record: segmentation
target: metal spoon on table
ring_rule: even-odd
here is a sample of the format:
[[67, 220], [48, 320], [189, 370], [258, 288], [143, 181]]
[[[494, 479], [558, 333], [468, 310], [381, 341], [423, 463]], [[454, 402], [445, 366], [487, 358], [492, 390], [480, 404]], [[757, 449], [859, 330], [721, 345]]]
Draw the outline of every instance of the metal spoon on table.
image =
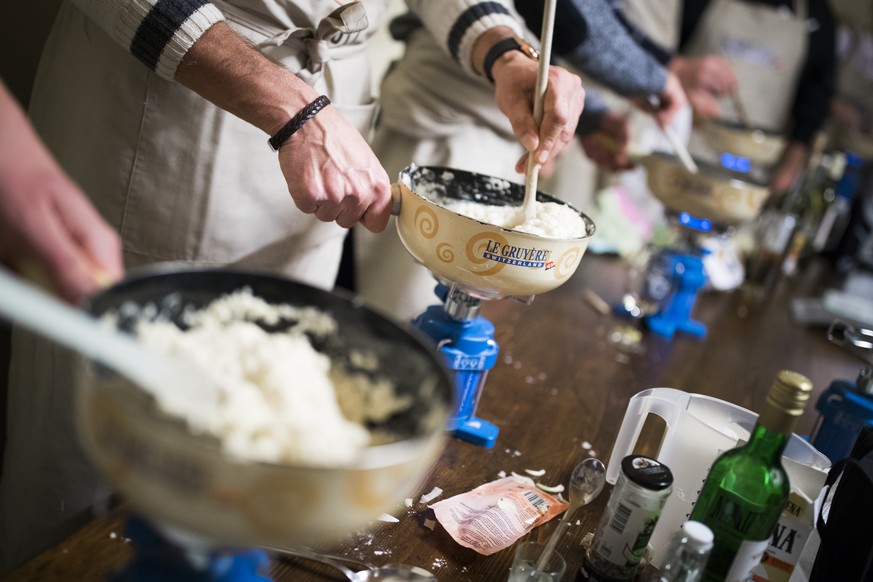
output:
[[[537, 81], [535, 91], [533, 115], [538, 128], [542, 122], [544, 105], [543, 100], [548, 87], [548, 74], [550, 62], [551, 47], [555, 15], [556, 0], [545, 0], [544, 7], [544, 15], [540, 38], [541, 39]], [[536, 214], [536, 197], [538, 177], [541, 164], [536, 161], [535, 151], [528, 156], [523, 207], [525, 220], [533, 218]]]
[[602, 462], [595, 458], [587, 458], [578, 464], [574, 469], [571, 475], [569, 493], [569, 505], [543, 551], [535, 566], [534, 572], [542, 571], [547, 564], [559, 540], [569, 524], [570, 519], [577, 510], [589, 503], [598, 496], [604, 486], [606, 469]]
[[[265, 546], [264, 549], [283, 556], [288, 556], [311, 560], [328, 565], [338, 570], [351, 582], [366, 582], [378, 580], [415, 581], [437, 580], [433, 574], [419, 567], [402, 564], [391, 564], [381, 567], [377, 567], [365, 561], [319, 552], [306, 547], [298, 546], [291, 548], [284, 548]], [[343, 562], [361, 566], [364, 569], [355, 571], [346, 566]]]

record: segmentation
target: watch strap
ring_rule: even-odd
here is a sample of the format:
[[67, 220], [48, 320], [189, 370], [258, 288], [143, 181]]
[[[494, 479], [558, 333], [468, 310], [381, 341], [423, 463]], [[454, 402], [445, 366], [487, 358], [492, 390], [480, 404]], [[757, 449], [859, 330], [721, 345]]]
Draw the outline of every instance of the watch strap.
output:
[[535, 49], [528, 43], [515, 37], [509, 37], [499, 41], [492, 46], [486, 54], [483, 65], [483, 71], [486, 77], [493, 83], [494, 81], [492, 70], [494, 65], [498, 58], [507, 52], [514, 50], [518, 50], [530, 58], [535, 60], [539, 57]]

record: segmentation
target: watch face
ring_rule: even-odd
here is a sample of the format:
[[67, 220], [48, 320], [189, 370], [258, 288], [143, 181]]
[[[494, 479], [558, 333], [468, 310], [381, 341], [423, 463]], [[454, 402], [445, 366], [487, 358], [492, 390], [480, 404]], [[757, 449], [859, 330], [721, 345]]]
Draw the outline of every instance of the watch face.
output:
[[535, 60], [538, 60], [540, 55], [538, 50], [526, 40], [519, 38], [518, 40], [521, 51], [525, 53], [528, 56]]

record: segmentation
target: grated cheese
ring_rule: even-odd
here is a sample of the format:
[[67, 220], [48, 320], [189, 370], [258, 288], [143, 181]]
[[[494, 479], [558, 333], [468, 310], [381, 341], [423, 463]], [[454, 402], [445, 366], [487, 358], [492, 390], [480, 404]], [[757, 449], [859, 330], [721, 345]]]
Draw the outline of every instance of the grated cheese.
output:
[[[191, 432], [217, 437], [226, 453], [258, 461], [334, 466], [353, 462], [362, 449], [371, 443], [371, 434], [363, 424], [368, 421], [380, 421], [410, 405], [409, 399], [398, 398], [389, 382], [374, 382], [363, 375], [349, 374], [333, 367], [330, 358], [314, 349], [304, 331], [322, 335], [336, 331], [337, 322], [318, 309], [270, 304], [244, 289], [217, 299], [201, 310], [185, 312], [184, 322], [189, 328], [183, 331], [171, 321], [139, 319], [135, 327], [136, 336], [147, 346], [191, 359], [210, 375], [220, 391], [220, 404], [214, 413], [207, 416], [193, 414], [192, 403], [169, 408], [167, 402], [157, 401], [166, 413], [186, 419]], [[257, 322], [274, 325], [288, 318], [297, 323], [286, 331], [265, 331]], [[366, 354], [352, 355], [359, 361], [366, 361]]]

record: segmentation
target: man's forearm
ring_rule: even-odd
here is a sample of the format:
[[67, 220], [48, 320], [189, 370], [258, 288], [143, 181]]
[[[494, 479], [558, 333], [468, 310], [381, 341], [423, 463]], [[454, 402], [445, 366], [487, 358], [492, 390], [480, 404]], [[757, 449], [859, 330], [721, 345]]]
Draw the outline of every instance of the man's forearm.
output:
[[[471, 61], [473, 70], [480, 75], [484, 75], [484, 64], [488, 51], [497, 43], [516, 34], [514, 30], [508, 27], [499, 26], [490, 29], [478, 37], [471, 51]], [[512, 50], [505, 53], [499, 57], [494, 63], [492, 68], [492, 72], [507, 61], [517, 56], [522, 58], [526, 58], [517, 51]]]
[[3, 129], [0, 133], [0, 195], [3, 195], [8, 182], [13, 183], [24, 173], [35, 170], [41, 172], [55, 171], [55, 164], [41, 143], [35, 131], [28, 121], [21, 107], [0, 79], [0, 125]]
[[271, 135], [281, 128], [288, 120], [320, 94], [285, 68], [271, 60], [251, 46], [225, 23], [218, 23], [205, 32], [186, 54], [177, 70], [176, 81], [194, 91], [219, 107], [241, 118]]

